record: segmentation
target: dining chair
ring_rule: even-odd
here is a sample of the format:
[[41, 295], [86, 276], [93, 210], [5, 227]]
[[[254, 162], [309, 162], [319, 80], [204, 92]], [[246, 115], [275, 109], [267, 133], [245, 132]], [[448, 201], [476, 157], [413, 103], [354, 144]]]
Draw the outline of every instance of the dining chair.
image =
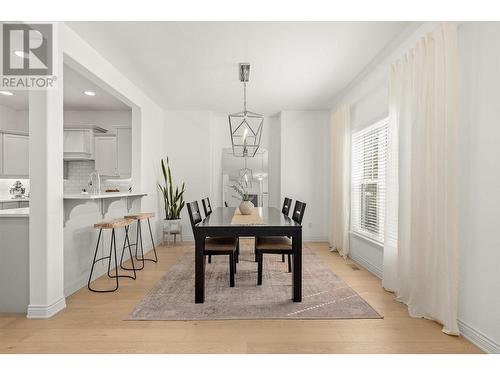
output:
[[[287, 216], [289, 215], [290, 208], [292, 203], [292, 199], [287, 197], [285, 197], [282, 209], [282, 213]], [[285, 254], [282, 254], [282, 262], [285, 262]], [[290, 263], [290, 256], [289, 254], [288, 259], [289, 265]]]
[[205, 215], [206, 216], [210, 215], [212, 212], [212, 210], [209, 198], [207, 197], [203, 199], [202, 198], [202, 203]]
[[[267, 253], [270, 254], [287, 254], [289, 258], [288, 267], [288, 272], [291, 272], [291, 255], [293, 254], [292, 245], [292, 240], [288, 237], [284, 236], [280, 237], [270, 236], [264, 237], [256, 237], [255, 252], [257, 257], [258, 267], [258, 273], [257, 284], [262, 286], [263, 258], [263, 254]], [[305, 210], [306, 204], [300, 201], [296, 201], [292, 217], [292, 219], [299, 224], [301, 224]]]
[[292, 203], [292, 199], [285, 197], [282, 209], [282, 212], [283, 214], [288, 216], [290, 208]]
[[[205, 239], [205, 247], [203, 256], [229, 255], [229, 265], [230, 287], [234, 287], [235, 283], [235, 279], [237, 256], [239, 249], [239, 239], [232, 237], [210, 237]], [[188, 211], [192, 228], [194, 234], [196, 225], [202, 221], [201, 215], [197, 201], [194, 201], [187, 204]]]

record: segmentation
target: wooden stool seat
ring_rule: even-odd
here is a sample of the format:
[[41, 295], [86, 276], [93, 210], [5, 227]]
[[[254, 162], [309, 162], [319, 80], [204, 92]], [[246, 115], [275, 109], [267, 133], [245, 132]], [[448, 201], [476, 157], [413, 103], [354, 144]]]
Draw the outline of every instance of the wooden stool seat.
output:
[[128, 226], [134, 222], [134, 220], [133, 219], [125, 218], [117, 218], [119, 219], [114, 219], [94, 224], [94, 228], [106, 229], [110, 229], [124, 227]]
[[156, 215], [153, 213], [137, 213], [135, 214], [125, 215], [124, 218], [132, 219], [137, 220], [142, 220], [154, 217]]

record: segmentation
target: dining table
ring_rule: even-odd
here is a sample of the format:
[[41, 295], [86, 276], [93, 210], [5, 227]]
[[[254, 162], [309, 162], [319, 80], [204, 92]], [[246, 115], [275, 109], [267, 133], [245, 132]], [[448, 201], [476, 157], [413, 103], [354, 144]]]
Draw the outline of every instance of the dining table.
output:
[[[217, 207], [202, 221], [194, 227], [195, 247], [195, 303], [204, 303], [205, 297], [205, 260], [204, 254], [205, 238], [210, 237], [237, 237], [286, 236], [292, 239], [293, 264], [292, 271], [292, 298], [294, 302], [302, 302], [302, 225], [292, 220], [279, 209], [272, 207], [255, 207], [255, 215], [258, 220], [252, 221], [245, 220], [244, 215], [239, 219], [240, 211], [234, 207]], [[257, 286], [257, 273], [256, 275], [256, 288]]]

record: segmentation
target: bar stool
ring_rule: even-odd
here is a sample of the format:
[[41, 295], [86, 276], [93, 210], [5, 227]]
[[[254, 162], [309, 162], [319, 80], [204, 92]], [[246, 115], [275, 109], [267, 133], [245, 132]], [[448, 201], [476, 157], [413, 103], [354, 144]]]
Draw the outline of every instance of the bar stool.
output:
[[[132, 219], [121, 218], [98, 223], [94, 224], [94, 228], [99, 228], [99, 234], [88, 282], [88, 290], [99, 293], [113, 292], [117, 290], [119, 286], [119, 278], [122, 277], [130, 278], [134, 280], [136, 279], [135, 266], [134, 266], [132, 254], [130, 248], [130, 244], [128, 236], [128, 226], [133, 223]], [[116, 247], [116, 243], [115, 228], [125, 228], [125, 235], [123, 247], [123, 250], [128, 247], [132, 266], [133, 276], [129, 275], [118, 275], [118, 267]], [[91, 282], [95, 264], [105, 259], [109, 259], [107, 273], [109, 278], [115, 278], [115, 287], [111, 289], [96, 290], [91, 287]], [[109, 256], [106, 256], [96, 259], [103, 230], [108, 230], [111, 229], [111, 236]], [[113, 253], [114, 253], [115, 267], [115, 275], [111, 275], [111, 262]], [[126, 246], [127, 242], [128, 246]], [[122, 255], [123, 258], [123, 251]]]
[[[139, 268], [134, 269], [136, 270], [142, 270], [144, 267], [146, 261], [151, 261], [157, 264], [158, 260], [150, 223], [150, 219], [156, 215], [153, 213], [137, 213], [124, 216], [125, 219], [130, 219], [137, 222], [136, 237], [136, 243], [131, 245], [135, 247], [135, 256], [136, 260], [141, 261], [143, 265]], [[141, 221], [147, 219], [149, 231], [154, 253], [154, 259], [144, 257]], [[141, 258], [138, 257], [138, 249], [140, 243]], [[121, 267], [127, 270], [131, 270], [122, 266]], [[122, 251], [122, 260], [123, 258], [124, 251]], [[120, 260], [120, 265], [122, 263]]]

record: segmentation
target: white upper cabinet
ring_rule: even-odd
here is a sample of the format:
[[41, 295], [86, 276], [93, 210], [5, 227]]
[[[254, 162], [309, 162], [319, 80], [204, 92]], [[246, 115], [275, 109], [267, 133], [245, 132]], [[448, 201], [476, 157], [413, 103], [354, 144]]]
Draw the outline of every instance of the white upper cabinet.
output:
[[95, 136], [94, 157], [95, 155], [95, 169], [100, 175], [124, 178], [131, 178], [131, 168], [132, 160], [131, 156], [132, 150], [132, 137], [131, 128], [117, 127], [116, 132], [116, 136]]
[[95, 136], [95, 148], [94, 152], [95, 158], [95, 168], [97, 172], [101, 175], [106, 176], [119, 176], [117, 160], [117, 138], [114, 136]]
[[94, 159], [94, 131], [91, 129], [64, 129], [64, 160], [90, 160]]
[[4, 133], [1, 136], [2, 145], [1, 150], [2, 155], [1, 160], [2, 163], [1, 174], [5, 176], [20, 177], [25, 177], [29, 176], [29, 138], [27, 135]]
[[116, 132], [117, 134], [117, 159], [118, 173], [120, 177], [125, 178], [131, 178], [132, 152], [132, 128], [117, 128]]

